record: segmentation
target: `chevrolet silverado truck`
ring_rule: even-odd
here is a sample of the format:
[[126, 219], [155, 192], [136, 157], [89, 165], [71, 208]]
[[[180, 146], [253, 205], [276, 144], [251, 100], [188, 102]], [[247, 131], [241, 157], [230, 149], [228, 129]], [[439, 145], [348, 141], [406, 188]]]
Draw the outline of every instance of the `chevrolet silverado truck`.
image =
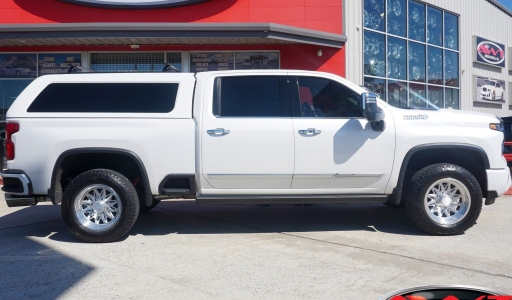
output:
[[333, 74], [291, 70], [232, 71], [193, 73], [91, 73], [42, 76], [32, 82], [19, 96], [7, 112], [6, 141], [7, 168], [2, 173], [6, 203], [10, 206], [34, 205], [47, 199], [61, 206], [62, 216], [70, 231], [81, 240], [89, 242], [112, 242], [127, 234], [140, 213], [152, 209], [164, 198], [192, 198], [199, 204], [298, 204], [379, 202], [389, 205], [404, 204], [412, 220], [423, 230], [434, 235], [462, 234], [476, 223], [484, 203], [489, 206], [510, 187], [510, 172], [502, 154], [503, 140], [502, 122], [498, 117], [480, 113], [438, 109], [426, 103], [424, 109], [399, 109], [391, 106], [363, 88]]

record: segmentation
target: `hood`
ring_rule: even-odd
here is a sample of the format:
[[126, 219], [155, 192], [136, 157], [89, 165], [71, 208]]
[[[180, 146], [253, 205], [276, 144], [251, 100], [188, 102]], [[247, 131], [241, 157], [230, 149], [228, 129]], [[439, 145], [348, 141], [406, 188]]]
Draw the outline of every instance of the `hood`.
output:
[[451, 109], [428, 110], [418, 109], [401, 109], [395, 108], [391, 110], [395, 116], [406, 121], [417, 121], [452, 122], [475, 123], [499, 123], [501, 119], [500, 119], [495, 115], [484, 113]]
[[445, 121], [449, 121], [469, 123], [499, 123], [502, 121], [497, 116], [492, 114], [484, 113], [469, 111], [465, 111], [449, 109], [442, 109], [437, 111], [441, 119]]

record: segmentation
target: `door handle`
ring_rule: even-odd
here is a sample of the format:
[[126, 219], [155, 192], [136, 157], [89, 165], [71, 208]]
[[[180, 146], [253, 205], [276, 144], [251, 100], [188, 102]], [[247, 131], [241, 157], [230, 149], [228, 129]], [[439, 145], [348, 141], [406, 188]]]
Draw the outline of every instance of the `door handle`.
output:
[[225, 135], [230, 133], [230, 130], [226, 130], [223, 128], [215, 128], [217, 129], [213, 129], [207, 130], [207, 133], [211, 135]]
[[298, 133], [302, 135], [316, 135], [321, 133], [321, 130], [318, 130], [314, 128], [310, 128], [303, 130], [299, 130]]

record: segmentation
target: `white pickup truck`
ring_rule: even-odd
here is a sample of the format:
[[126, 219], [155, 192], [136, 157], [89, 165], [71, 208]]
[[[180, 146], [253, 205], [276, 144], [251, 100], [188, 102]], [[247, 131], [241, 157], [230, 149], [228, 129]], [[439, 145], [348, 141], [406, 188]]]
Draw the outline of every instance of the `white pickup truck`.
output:
[[195, 198], [198, 204], [296, 204], [381, 202], [390, 205], [404, 204], [414, 222], [428, 233], [439, 235], [461, 234], [475, 224], [484, 203], [489, 205], [510, 187], [510, 172], [502, 155], [503, 134], [501, 120], [493, 115], [453, 110], [423, 109], [401, 109], [392, 107], [364, 89], [337, 76], [328, 73], [288, 70], [189, 73], [73, 74], [44, 76], [37, 79], [22, 92], [7, 113], [6, 136], [7, 169], [2, 172], [7, 204], [11, 206], [33, 205], [48, 198], [55, 204], [61, 204], [63, 218], [72, 233], [82, 240], [92, 242], [116, 241], [128, 232], [141, 212], [150, 210], [165, 198]]

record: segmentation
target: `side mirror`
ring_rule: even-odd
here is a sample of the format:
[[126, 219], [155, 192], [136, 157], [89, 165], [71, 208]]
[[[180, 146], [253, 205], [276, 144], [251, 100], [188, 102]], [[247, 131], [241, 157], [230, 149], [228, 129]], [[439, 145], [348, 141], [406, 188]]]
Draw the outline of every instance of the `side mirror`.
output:
[[385, 128], [385, 115], [383, 111], [378, 108], [377, 103], [377, 95], [373, 93], [368, 92], [364, 92], [361, 96], [362, 100], [364, 114], [367, 120], [371, 123], [373, 130], [378, 131], [383, 131]]

